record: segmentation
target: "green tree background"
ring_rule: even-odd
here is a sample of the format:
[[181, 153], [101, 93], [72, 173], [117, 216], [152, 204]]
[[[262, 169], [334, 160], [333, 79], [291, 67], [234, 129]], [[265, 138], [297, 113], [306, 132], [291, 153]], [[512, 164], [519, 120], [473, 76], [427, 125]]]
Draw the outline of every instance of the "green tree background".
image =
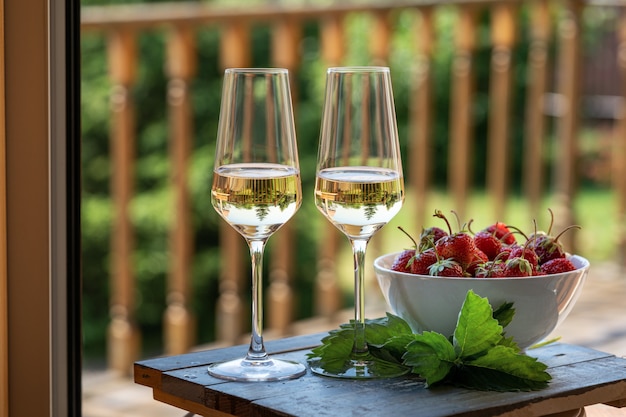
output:
[[[161, 323], [166, 297], [165, 291], [168, 268], [168, 227], [172, 214], [170, 200], [166, 88], [167, 82], [164, 72], [165, 32], [147, 31], [138, 35], [139, 64], [137, 82], [132, 92], [136, 105], [136, 135], [135, 196], [132, 203], [131, 214], [135, 230], [134, 272], [137, 283], [137, 320], [141, 328], [145, 351], [160, 350], [162, 333]], [[83, 233], [84, 349], [88, 360], [103, 357], [107, 324], [109, 319], [110, 244], [113, 209], [110, 194], [111, 171], [109, 134], [110, 122], [109, 99], [111, 85], [107, 76], [106, 37], [101, 33], [84, 33], [82, 39], [82, 88]], [[220, 263], [218, 248], [218, 227], [220, 220], [210, 205], [210, 178], [220, 101], [222, 69], [219, 65], [219, 32], [217, 27], [202, 27], [197, 32], [198, 72], [192, 86], [194, 137], [194, 151], [189, 170], [189, 182], [192, 192], [195, 255], [193, 261], [193, 310], [203, 325], [198, 327], [198, 343], [215, 340], [214, 307], [217, 296]], [[295, 220], [297, 248], [295, 291], [298, 295], [297, 319], [313, 315], [314, 267], [316, 260], [317, 233], [311, 233], [323, 220], [307, 196], [312, 195], [325, 68], [319, 53], [319, 28], [317, 22], [307, 22], [304, 27], [301, 67], [295, 77], [299, 101], [295, 105], [297, 131], [305, 201], [297, 217], [311, 219], [308, 223]], [[419, 25], [419, 17], [413, 10], [395, 13], [390, 61], [401, 145], [405, 154], [409, 135], [408, 125], [410, 81], [415, 69], [415, 25]], [[451, 66], [456, 13], [454, 8], [441, 6], [436, 15], [438, 41], [434, 70], [435, 155], [447, 155]], [[476, 160], [475, 187], [484, 187], [490, 50], [488, 12], [480, 17], [478, 47], [476, 53], [476, 102], [474, 106]], [[521, 9], [520, 43], [515, 50], [514, 102], [512, 155], [521, 155], [526, 62], [528, 51], [528, 18], [526, 9]], [[369, 64], [367, 31], [372, 18], [365, 14], [354, 14], [346, 18], [348, 48], [345, 65], [365, 65]], [[269, 66], [270, 26], [254, 25], [252, 67]], [[433, 184], [443, 188], [446, 184], [446, 157], [434, 166]], [[82, 6], [134, 2], [121, 1], [82, 0]], [[513, 178], [521, 177], [521, 160], [513, 159]], [[591, 31], [585, 42], [592, 44], [601, 36]], [[595, 27], [602, 27], [602, 18], [594, 17]], [[267, 257], [272, 249], [270, 238]], [[547, 155], [546, 166], [553, 156]]]

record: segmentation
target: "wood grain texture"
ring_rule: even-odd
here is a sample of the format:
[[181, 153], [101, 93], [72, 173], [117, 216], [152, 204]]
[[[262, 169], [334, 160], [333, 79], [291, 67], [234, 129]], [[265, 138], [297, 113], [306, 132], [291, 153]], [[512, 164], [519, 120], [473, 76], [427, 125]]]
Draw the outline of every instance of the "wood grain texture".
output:
[[[601, 403], [622, 406], [626, 403], [626, 360], [607, 353], [572, 345], [557, 343], [527, 352], [548, 366], [553, 379], [547, 389], [530, 392], [491, 392], [470, 390], [448, 386], [440, 386], [427, 389], [422, 379], [414, 375], [400, 378], [357, 381], [320, 377], [308, 373], [299, 379], [277, 382], [243, 383], [228, 382], [209, 376], [205, 369], [209, 363], [240, 356], [245, 346], [221, 349], [139, 362], [135, 366], [136, 375], [142, 372], [155, 376], [152, 380], [141, 379], [141, 383], [180, 400], [178, 406], [193, 412], [193, 407], [203, 407], [236, 416], [257, 417], [276, 416], [296, 416], [301, 417], [351, 415], [386, 416], [392, 408], [394, 415], [426, 415], [435, 417], [464, 416], [541, 416], [581, 409], [586, 406]], [[317, 345], [325, 333], [275, 341], [268, 345], [268, 350], [285, 358], [304, 362], [311, 347]]]

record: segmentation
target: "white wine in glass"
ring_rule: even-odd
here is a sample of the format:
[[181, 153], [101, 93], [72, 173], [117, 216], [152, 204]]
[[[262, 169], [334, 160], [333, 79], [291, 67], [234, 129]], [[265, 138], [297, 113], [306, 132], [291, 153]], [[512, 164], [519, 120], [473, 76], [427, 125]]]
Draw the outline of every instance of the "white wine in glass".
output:
[[347, 378], [373, 378], [398, 376], [406, 373], [408, 368], [374, 358], [369, 352], [365, 338], [364, 289], [365, 284], [364, 263], [367, 245], [371, 237], [394, 217], [402, 207], [404, 199], [404, 186], [393, 96], [389, 69], [385, 67], [340, 67], [328, 69], [316, 173], [315, 194], [315, 206], [329, 221], [346, 235], [351, 243], [354, 257], [354, 278], [355, 300], [354, 338], [351, 356], [342, 364], [335, 361], [328, 363], [316, 358], [310, 359], [309, 364], [313, 372], [328, 376]]
[[288, 73], [286, 69], [229, 69], [225, 71], [211, 194], [212, 205], [222, 218], [243, 236], [249, 246], [252, 266], [252, 332], [250, 346], [244, 358], [209, 365], [208, 372], [213, 376], [234, 381], [277, 381], [299, 377], [306, 372], [306, 367], [300, 363], [270, 357], [265, 350], [262, 333], [263, 324], [262, 265], [264, 248], [268, 238], [292, 217], [301, 205], [302, 198], [301, 183]]

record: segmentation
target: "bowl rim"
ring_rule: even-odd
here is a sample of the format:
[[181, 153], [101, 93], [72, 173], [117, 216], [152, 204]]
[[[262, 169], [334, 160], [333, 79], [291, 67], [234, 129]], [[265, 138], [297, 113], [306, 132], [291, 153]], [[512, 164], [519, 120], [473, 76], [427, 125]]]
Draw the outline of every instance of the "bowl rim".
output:
[[425, 275], [409, 273], [394, 270], [382, 266], [382, 262], [387, 258], [393, 256], [391, 259], [395, 259], [402, 251], [398, 251], [396, 252], [388, 253], [378, 256], [373, 263], [375, 269], [389, 273], [398, 274], [402, 276], [424, 279], [442, 279], [450, 281], [483, 280], [508, 281], [525, 280], [536, 280], [545, 279], [552, 277], [567, 275], [573, 275], [584, 272], [589, 269], [590, 263], [588, 259], [580, 255], [567, 253], [566, 256], [569, 259], [575, 259], [583, 264], [582, 266], [574, 270], [562, 273], [522, 277], [500, 277], [496, 278], [488, 277], [443, 277], [431, 275]]

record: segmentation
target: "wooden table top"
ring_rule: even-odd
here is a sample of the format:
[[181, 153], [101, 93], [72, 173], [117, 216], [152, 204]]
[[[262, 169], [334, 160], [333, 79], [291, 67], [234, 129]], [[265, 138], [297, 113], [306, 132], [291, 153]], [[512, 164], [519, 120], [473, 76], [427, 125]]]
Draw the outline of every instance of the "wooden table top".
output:
[[[445, 386], [425, 388], [422, 379], [412, 375], [397, 378], [359, 381], [321, 377], [309, 372], [299, 379], [275, 382], [230, 382], [209, 376], [206, 368], [209, 363], [243, 357], [249, 347], [239, 346], [140, 361], [134, 364], [135, 382], [152, 388], [155, 399], [203, 416], [286, 416], [309, 417], [364, 415], [371, 417], [394, 415], [414, 415], [438, 417], [463, 416], [543, 416], [575, 410], [572, 415], [585, 406], [602, 403], [618, 407], [626, 407], [626, 359], [606, 353], [574, 345], [555, 343], [528, 352], [548, 366], [552, 380], [546, 389], [530, 392], [485, 392]], [[270, 354], [306, 363], [306, 355], [328, 333], [321, 333], [266, 342], [266, 348]]]

